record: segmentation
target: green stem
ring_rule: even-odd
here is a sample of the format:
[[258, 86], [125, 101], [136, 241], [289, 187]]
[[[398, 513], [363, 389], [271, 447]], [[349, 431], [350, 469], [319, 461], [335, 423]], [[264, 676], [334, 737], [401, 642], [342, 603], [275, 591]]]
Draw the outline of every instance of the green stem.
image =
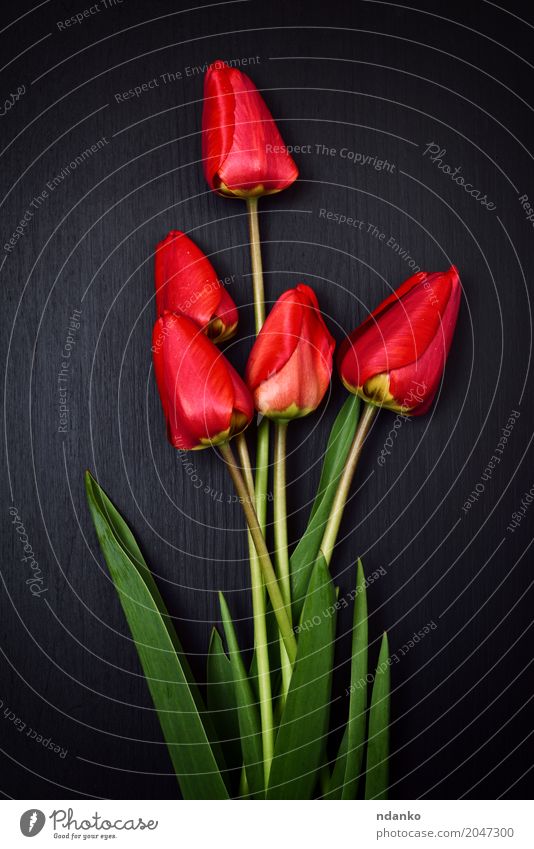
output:
[[[256, 335], [258, 335], [265, 320], [265, 302], [263, 272], [258, 213], [258, 197], [251, 197], [246, 200], [249, 229], [254, 305], [255, 323]], [[265, 417], [258, 426], [257, 435], [256, 468], [255, 486], [256, 498], [256, 507], [261, 531], [265, 534], [267, 510], [267, 498], [269, 459], [269, 420]]]
[[245, 433], [241, 432], [235, 438], [238, 454], [241, 464], [242, 473], [245, 481], [250, 498], [254, 503], [255, 499], [254, 480], [252, 473], [251, 461], [246, 440]]
[[230, 443], [226, 442], [220, 445], [219, 449], [231, 476], [237, 493], [239, 495], [245, 516], [259, 559], [264, 581], [270, 598], [275, 616], [291, 663], [295, 662], [297, 646], [295, 637], [286, 611], [284, 602], [267, 547], [259, 525], [258, 517], [249, 496], [246, 484], [239, 468], [236, 463]]
[[247, 214], [249, 227], [253, 285], [256, 334], [259, 334], [261, 328], [265, 320], [265, 304], [261, 247], [259, 231], [258, 210], [258, 197], [249, 197], [246, 202], [247, 204]]
[[362, 451], [365, 440], [378, 409], [378, 407], [370, 404], [365, 404], [355, 434], [342, 474], [341, 474], [329, 517], [325, 529], [321, 545], [321, 549], [328, 565], [332, 555], [353, 477]]
[[[275, 558], [277, 569], [277, 574], [288, 617], [291, 622], [291, 601], [287, 525], [286, 482], [286, 465], [287, 421], [280, 421], [275, 423], [274, 462], [273, 468], [274, 472], [274, 526]], [[281, 697], [283, 705], [288, 692], [292, 669], [282, 641], [280, 641], [282, 680], [282, 690]]]
[[[247, 212], [251, 259], [256, 336], [259, 332], [265, 320], [265, 300], [258, 212], [258, 198], [247, 198]], [[261, 532], [265, 537], [267, 516], [267, 498], [269, 463], [269, 420], [265, 419], [258, 425], [257, 432], [255, 486], [255, 506]], [[274, 745], [273, 716], [271, 682], [269, 670], [268, 651], [263, 659], [263, 673], [268, 682], [269, 701], [267, 705], [267, 686], [264, 695], [262, 722], [262, 733], [264, 737], [264, 764], [266, 787], [271, 764]], [[257, 642], [261, 643], [263, 633], [266, 629], [266, 621], [264, 588], [262, 587], [263, 597], [263, 623], [259, 625], [259, 616], [257, 621], [260, 632]], [[249, 534], [249, 550], [251, 559], [258, 559], [255, 547]], [[258, 662], [258, 675], [261, 671]]]
[[264, 417], [258, 426], [257, 431], [256, 460], [255, 490], [257, 514], [262, 532], [265, 536], [267, 513], [267, 498], [269, 463], [269, 419]]
[[[260, 711], [262, 734], [263, 762], [265, 783], [267, 787], [274, 750], [274, 731], [272, 697], [266, 616], [265, 591], [260, 562], [250, 531], [248, 531], [249, 553], [251, 576], [251, 585], [254, 631], [254, 642], [257, 664]], [[243, 470], [245, 480], [252, 503], [254, 503], [254, 484], [249, 453], [244, 433], [240, 433], [236, 438], [237, 449]]]
[[[265, 653], [258, 653], [258, 671], [259, 681], [265, 680], [264, 692], [260, 692], [260, 708], [262, 727], [265, 782], [267, 786], [274, 747], [274, 739], [272, 697], [266, 625], [265, 595], [261, 570], [261, 566], [252, 537], [249, 531], [249, 548], [251, 567], [255, 574], [259, 568], [262, 584], [255, 587], [256, 601], [253, 594], [253, 611], [256, 604], [255, 626], [255, 645], [265, 645]], [[249, 230], [256, 334], [259, 334], [265, 319], [265, 303], [261, 247], [258, 216], [258, 197], [246, 199]], [[269, 457], [269, 421], [266, 419], [259, 424], [257, 431], [256, 467], [254, 492], [255, 496], [255, 506], [259, 527], [264, 537], [266, 528]], [[251, 489], [252, 470], [248, 462], [249, 478], [248, 485]], [[260, 607], [260, 591], [262, 596], [262, 602]]]
[[287, 421], [278, 421], [275, 426], [274, 461], [274, 529], [275, 549], [277, 568], [277, 574], [286, 606], [290, 604], [290, 582], [287, 529], [286, 480], [286, 465]]

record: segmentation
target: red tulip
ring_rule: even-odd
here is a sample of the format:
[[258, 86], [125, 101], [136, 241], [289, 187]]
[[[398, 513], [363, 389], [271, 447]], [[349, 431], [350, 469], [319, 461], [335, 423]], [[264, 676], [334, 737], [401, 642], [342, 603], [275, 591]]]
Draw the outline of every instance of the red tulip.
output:
[[237, 373], [223, 355], [190, 318], [165, 311], [154, 325], [152, 351], [157, 384], [167, 425], [169, 442], [177, 449], [199, 449], [224, 442], [247, 427], [254, 412], [252, 399], [247, 388]]
[[461, 296], [461, 285], [457, 269], [453, 266], [446, 272], [431, 273], [421, 272], [409, 278], [372, 313], [370, 317], [345, 340], [339, 350], [338, 367], [342, 381], [348, 389], [370, 403], [405, 414], [420, 415], [428, 410], [439, 386], [455, 328]]
[[161, 316], [165, 310], [189, 316], [215, 343], [229, 339], [235, 332], [238, 319], [237, 309], [232, 299], [218, 278], [212, 264], [196, 244], [186, 235], [178, 231], [172, 231], [157, 246], [155, 254], [155, 274], [157, 315]]
[[202, 135], [202, 154], [206, 179], [211, 188], [222, 195], [243, 198], [275, 193], [289, 186], [297, 179], [298, 169], [286, 148], [275, 123], [263, 99], [253, 83], [246, 75], [218, 60], [209, 67], [205, 78]]
[[268, 316], [251, 351], [246, 370], [246, 381], [254, 397], [256, 409], [270, 418], [287, 419], [304, 416], [313, 411], [322, 400], [330, 381], [332, 370], [332, 359], [335, 342], [327, 329], [320, 312], [316, 296], [310, 287], [299, 283], [296, 288], [286, 291], [277, 301]]

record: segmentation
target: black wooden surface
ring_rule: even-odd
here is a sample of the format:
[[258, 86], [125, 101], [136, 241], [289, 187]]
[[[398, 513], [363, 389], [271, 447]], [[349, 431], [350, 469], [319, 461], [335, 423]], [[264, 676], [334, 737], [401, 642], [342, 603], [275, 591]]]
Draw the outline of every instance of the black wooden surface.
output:
[[[151, 252], [172, 227], [188, 231], [211, 257], [241, 308], [240, 332], [228, 355], [241, 367], [250, 345], [252, 314], [244, 205], [208, 193], [200, 165], [201, 67], [218, 57], [255, 60], [247, 70], [264, 94], [288, 144], [312, 147], [296, 156], [301, 180], [289, 190], [260, 204], [268, 298], [303, 280], [314, 287], [338, 341], [411, 272], [408, 261], [431, 271], [457, 264], [466, 292], [440, 398], [429, 416], [405, 423], [389, 441], [394, 416], [383, 412], [376, 422], [360, 469], [358, 490], [346, 513], [333, 568], [344, 593], [353, 587], [355, 556], [362, 555], [367, 572], [386, 572], [368, 589], [373, 661], [380, 633], [387, 628], [393, 655], [391, 795], [398, 798], [522, 798], [532, 790], [532, 575], [528, 503], [519, 527], [507, 528], [533, 482], [531, 439], [531, 332], [532, 226], [519, 198], [534, 198], [532, 150], [532, 9], [529, 3], [428, 2], [229, 2], [184, 11], [173, 1], [107, 3], [78, 24], [57, 26], [89, 5], [51, 1], [36, 6], [18, 4], [2, 17], [2, 101], [25, 86], [11, 109], [2, 110], [2, 250], [4, 417], [3, 525], [0, 705], [2, 793], [21, 799], [75, 796], [161, 798], [176, 796], [175, 780], [121, 610], [98, 549], [85, 502], [82, 472], [90, 468], [135, 530], [201, 681], [209, 632], [218, 619], [217, 590], [225, 589], [246, 646], [251, 639], [244, 526], [223, 468], [210, 451], [193, 454], [191, 474], [167, 443], [151, 371], [150, 336], [154, 312]], [[305, 525], [328, 428], [345, 394], [335, 376], [328, 404], [316, 415], [290, 427], [290, 532], [295, 540]], [[59, 433], [58, 380], [72, 310], [82, 310], [67, 369], [67, 433]], [[11, 507], [23, 523], [47, 591], [33, 598]], [[432, 142], [446, 151], [441, 158], [496, 208], [466, 193], [424, 150]], [[343, 612], [336, 687], [346, 687], [349, 615]], [[520, 412], [498, 464], [483, 478], [512, 411]], [[324, 218], [321, 209], [363, 221], [362, 229]], [[404, 643], [430, 622], [437, 626], [402, 656]], [[12, 251], [4, 249], [28, 209], [26, 226]], [[155, 79], [140, 95], [123, 100], [117, 95]], [[103, 138], [98, 150], [71, 168], [74, 158]], [[388, 168], [361, 164], [362, 155], [389, 162]], [[342, 697], [333, 708], [339, 723], [347, 705]], [[468, 511], [462, 507], [478, 485], [478, 496]], [[49, 739], [66, 753], [44, 747]]]

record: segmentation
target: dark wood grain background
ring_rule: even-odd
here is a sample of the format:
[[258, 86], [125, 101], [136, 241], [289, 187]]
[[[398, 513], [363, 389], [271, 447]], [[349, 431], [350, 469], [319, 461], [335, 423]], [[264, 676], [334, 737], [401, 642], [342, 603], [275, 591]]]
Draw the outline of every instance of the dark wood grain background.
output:
[[[432, 2], [225, 2], [191, 8], [169, 1], [46, 2], [3, 9], [1, 99], [13, 104], [0, 116], [4, 403], [3, 537], [0, 689], [1, 791], [15, 798], [168, 798], [178, 791], [121, 609], [97, 546], [84, 496], [83, 471], [90, 468], [135, 530], [201, 681], [210, 629], [218, 620], [217, 590], [225, 589], [244, 645], [251, 645], [244, 523], [222, 466], [210, 450], [192, 455], [192, 471], [167, 443], [151, 370], [150, 335], [154, 316], [152, 258], [155, 243], [173, 228], [187, 230], [208, 253], [241, 309], [240, 334], [227, 353], [239, 368], [245, 363], [253, 325], [245, 205], [208, 193], [199, 162], [203, 66], [219, 57], [242, 61], [265, 97], [288, 144], [311, 147], [296, 157], [301, 177], [291, 189], [260, 204], [268, 298], [303, 280], [313, 286], [338, 341], [411, 272], [410, 263], [430, 271], [458, 265], [466, 294], [441, 393], [430, 416], [405, 422], [388, 440], [395, 416], [383, 412], [376, 421], [343, 526], [333, 568], [344, 593], [353, 587], [355, 558], [361, 554], [367, 572], [385, 572], [368, 590], [373, 662], [380, 632], [389, 631], [393, 663], [391, 796], [399, 798], [521, 798], [532, 792], [532, 570], [529, 493], [532, 486], [532, 222], [524, 205], [534, 201], [532, 148], [533, 16], [530, 3]], [[335, 376], [328, 401], [317, 414], [290, 427], [290, 532], [296, 540], [305, 525], [328, 429], [346, 393]], [[344, 715], [350, 611], [343, 611], [333, 716], [339, 723]], [[82, 311], [68, 360], [66, 433], [60, 433], [58, 378], [74, 309]], [[29, 570], [10, 507], [26, 530], [46, 591], [32, 597]], [[430, 143], [444, 150], [440, 159], [479, 191], [479, 198], [469, 194], [425, 151]], [[513, 412], [519, 413], [501, 455], [495, 450]], [[327, 219], [323, 210], [360, 220], [362, 228]], [[402, 648], [417, 630], [436, 625], [407, 652]], [[64, 20], [91, 7], [97, 10], [67, 28]], [[98, 148], [77, 164], [75, 158], [94, 144]], [[122, 96], [138, 85], [140, 96]]]

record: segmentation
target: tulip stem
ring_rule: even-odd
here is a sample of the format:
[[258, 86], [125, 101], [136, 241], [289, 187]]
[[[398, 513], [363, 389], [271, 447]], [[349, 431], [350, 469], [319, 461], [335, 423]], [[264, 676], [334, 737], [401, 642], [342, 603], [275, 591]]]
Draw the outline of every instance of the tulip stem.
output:
[[275, 426], [274, 461], [274, 528], [275, 550], [279, 583], [286, 606], [290, 606], [290, 582], [288, 548], [287, 524], [286, 485], [286, 465], [287, 421], [278, 421]]
[[250, 499], [245, 481], [237, 464], [230, 444], [226, 442], [218, 447], [230, 473], [237, 493], [240, 498], [245, 517], [258, 555], [263, 576], [280, 632], [284, 641], [284, 645], [291, 663], [295, 662], [297, 647], [296, 640], [285, 607], [283, 598], [263, 535], [261, 531], [257, 514], [254, 506]]
[[269, 419], [264, 417], [257, 428], [256, 461], [255, 488], [257, 513], [261, 530], [265, 536], [265, 531], [267, 515], [267, 497], [269, 462]]
[[[291, 599], [287, 525], [286, 480], [286, 467], [287, 421], [278, 421], [275, 425], [274, 460], [273, 472], [274, 480], [274, 526], [275, 558], [277, 569], [277, 574], [288, 617], [291, 623]], [[291, 680], [292, 667], [282, 641], [280, 641], [282, 684], [281, 699], [283, 708]]]
[[[265, 590], [259, 556], [256, 551], [250, 530], [248, 534], [252, 601], [254, 629], [254, 644], [257, 662], [258, 678], [258, 689], [262, 734], [264, 777], [267, 786], [274, 750], [274, 730], [270, 668], [266, 622]], [[236, 438], [237, 448], [252, 505], [255, 503], [254, 486], [250, 457], [245, 435], [242, 431]]]
[[[265, 647], [265, 654], [258, 653], [258, 673], [260, 684], [263, 677], [268, 683], [263, 694], [260, 689], [265, 782], [267, 785], [274, 747], [274, 739], [271, 684], [266, 632], [266, 619], [264, 587], [262, 582], [261, 590], [263, 603], [261, 621], [257, 606], [258, 615], [255, 619], [255, 629], [259, 630], [255, 640], [258, 646], [263, 643]], [[265, 320], [265, 298], [258, 214], [258, 197], [249, 197], [246, 202], [250, 245], [256, 335], [258, 335]], [[264, 540], [267, 515], [267, 496], [269, 461], [269, 420], [265, 419], [258, 425], [257, 433], [255, 487], [255, 506], [259, 529]], [[260, 568], [261, 580], [261, 559], [249, 532], [249, 546], [251, 565], [251, 570]], [[250, 478], [252, 474], [249, 462]], [[259, 604], [259, 586], [257, 602]], [[260, 659], [263, 665], [260, 669]]]
[[[249, 495], [252, 501], [255, 502], [255, 497], [254, 480], [253, 476], [250, 456], [244, 432], [240, 432], [235, 438], [238, 455], [241, 462], [242, 473], [246, 483]], [[257, 504], [255, 508], [257, 513]]]
[[263, 273], [258, 215], [258, 197], [250, 197], [246, 200], [249, 229], [254, 301], [256, 334], [259, 334], [261, 328], [265, 320], [265, 305]]
[[[249, 197], [246, 202], [249, 227], [250, 246], [256, 335], [258, 335], [265, 320], [265, 303], [263, 271], [258, 213], [258, 197]], [[267, 511], [267, 494], [269, 463], [269, 420], [265, 417], [258, 426], [257, 436], [255, 488], [256, 496], [256, 506], [260, 528], [265, 535], [265, 530]]]
[[355, 434], [342, 474], [341, 474], [329, 517], [325, 529], [321, 545], [321, 549], [328, 565], [330, 562], [341, 522], [346, 502], [354, 475], [363, 447], [365, 440], [375, 416], [379, 408], [375, 405], [365, 404]]
[[[246, 201], [249, 232], [252, 274], [256, 336], [259, 334], [265, 320], [265, 302], [263, 272], [258, 213], [258, 197], [249, 197]], [[267, 510], [267, 494], [269, 463], [269, 420], [265, 418], [258, 424], [257, 435], [256, 464], [255, 484], [256, 506], [260, 529], [265, 534]]]
[[[265, 320], [265, 301], [261, 245], [258, 214], [258, 197], [249, 197], [246, 202], [250, 245], [256, 335], [259, 334]], [[265, 418], [259, 424], [257, 430], [255, 484], [255, 502], [256, 516], [264, 545], [267, 514], [267, 496], [269, 465], [269, 420]], [[267, 705], [267, 687], [264, 694], [264, 701], [260, 691], [260, 698], [262, 713], [262, 731], [264, 743], [264, 767], [266, 787], [273, 754], [274, 739], [271, 689], [268, 653], [267, 648], [265, 654], [262, 658], [264, 677], [268, 679], [269, 700]], [[255, 621], [262, 635], [266, 630], [265, 601], [263, 586], [263, 616], [261, 626], [259, 614]], [[253, 545], [249, 545], [252, 570], [253, 559], [262, 561], [255, 541]], [[264, 569], [260, 561], [265, 582], [278, 620], [276, 608]], [[258, 653], [258, 674], [261, 682], [260, 656]], [[290, 621], [289, 628], [293, 642], [295, 642]], [[257, 639], [258, 646], [264, 639], [260, 635]]]

